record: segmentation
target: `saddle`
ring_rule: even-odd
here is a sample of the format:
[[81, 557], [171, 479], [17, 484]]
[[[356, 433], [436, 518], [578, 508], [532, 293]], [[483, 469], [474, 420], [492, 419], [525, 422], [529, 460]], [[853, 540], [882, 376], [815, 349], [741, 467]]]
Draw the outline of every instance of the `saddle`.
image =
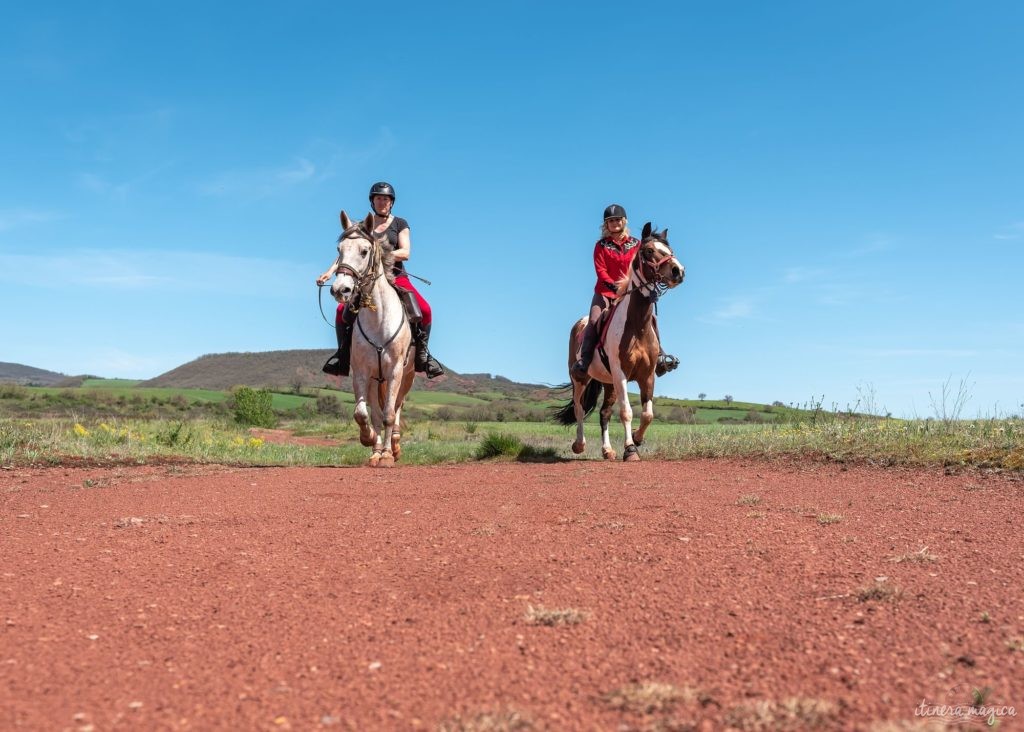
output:
[[[607, 333], [613, 313], [621, 300], [613, 300], [609, 306], [602, 310], [594, 326], [598, 334], [598, 338], [595, 350], [595, 355], [598, 356], [606, 369], [610, 369], [609, 359], [605, 347]], [[582, 329], [577, 339], [578, 346], [577, 353], [577, 358], [581, 357], [582, 339]]]
[[408, 321], [412, 324], [419, 323], [422, 319], [422, 311], [413, 292], [398, 285], [394, 285], [394, 288], [398, 294], [405, 310]]

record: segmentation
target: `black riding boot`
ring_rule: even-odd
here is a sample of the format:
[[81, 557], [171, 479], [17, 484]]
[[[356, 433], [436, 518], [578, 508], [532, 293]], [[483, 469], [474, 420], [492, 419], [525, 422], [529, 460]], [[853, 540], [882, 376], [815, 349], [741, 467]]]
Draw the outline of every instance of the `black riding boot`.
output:
[[572, 367], [572, 373], [582, 378], [586, 376], [596, 348], [599, 337], [596, 328], [593, 324], [588, 322], [583, 333], [580, 358]]
[[338, 345], [338, 350], [322, 367], [323, 372], [331, 375], [342, 376], [348, 376], [350, 369], [350, 353], [353, 327], [352, 323], [345, 322], [343, 318], [342, 322], [336, 324], [336, 330]]
[[413, 337], [416, 349], [415, 358], [415, 371], [425, 373], [430, 380], [444, 374], [444, 370], [434, 357], [430, 355], [428, 347], [431, 325], [419, 323], [413, 326]]

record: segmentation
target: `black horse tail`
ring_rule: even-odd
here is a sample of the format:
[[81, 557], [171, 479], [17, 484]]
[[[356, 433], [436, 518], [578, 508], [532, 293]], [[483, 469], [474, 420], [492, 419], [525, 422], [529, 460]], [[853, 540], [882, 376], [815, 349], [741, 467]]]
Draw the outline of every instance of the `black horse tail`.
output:
[[[592, 412], [597, 404], [598, 396], [602, 388], [602, 383], [596, 380], [591, 380], [587, 386], [582, 398], [582, 405], [584, 412], [584, 418]], [[560, 408], [555, 408], [552, 418], [555, 422], [564, 426], [572, 425], [576, 423], [575, 409], [573, 398], [566, 405]]]

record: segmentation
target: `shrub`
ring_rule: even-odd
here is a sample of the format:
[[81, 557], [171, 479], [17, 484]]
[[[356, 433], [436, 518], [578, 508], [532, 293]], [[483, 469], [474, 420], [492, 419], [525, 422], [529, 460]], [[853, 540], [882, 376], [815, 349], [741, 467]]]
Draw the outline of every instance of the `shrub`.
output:
[[262, 427], [274, 427], [277, 421], [271, 407], [271, 393], [265, 389], [256, 390], [249, 387], [242, 386], [235, 389], [233, 394], [235, 419], [238, 423]]
[[674, 406], [664, 415], [664, 421], [672, 423], [683, 424], [696, 424], [696, 411], [693, 407], [687, 406]]
[[485, 459], [503, 456], [517, 456], [523, 448], [521, 441], [515, 436], [506, 434], [488, 433], [486, 437], [482, 440], [478, 448], [475, 455], [477, 459]]
[[336, 396], [328, 394], [323, 394], [317, 397], [316, 404], [316, 410], [317, 414], [331, 416], [341, 416], [343, 411], [341, 402]]

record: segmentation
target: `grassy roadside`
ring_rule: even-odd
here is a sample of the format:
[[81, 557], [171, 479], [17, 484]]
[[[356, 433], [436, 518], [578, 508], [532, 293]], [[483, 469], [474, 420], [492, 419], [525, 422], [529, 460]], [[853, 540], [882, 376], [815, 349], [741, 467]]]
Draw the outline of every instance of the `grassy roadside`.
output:
[[[883, 465], [948, 466], [1024, 470], [1024, 422], [1021, 418], [964, 421], [900, 420], [826, 415], [811, 422], [793, 423], [692, 425], [655, 423], [649, 431], [641, 456], [648, 459], [676, 460], [701, 457], [796, 458]], [[348, 417], [301, 419], [279, 425], [295, 434], [321, 436], [337, 442], [331, 446], [276, 444], [265, 441], [230, 419], [0, 419], [0, 466], [57, 465], [82, 461], [140, 463], [173, 460], [239, 465], [294, 465], [317, 466], [362, 465], [369, 453], [359, 442], [355, 424]], [[548, 423], [528, 422], [491, 422], [411, 420], [402, 433], [403, 464], [457, 463], [485, 457], [556, 460], [580, 459], [568, 449], [576, 431]], [[587, 425], [587, 459], [599, 459], [599, 435], [596, 425]], [[621, 426], [612, 424], [612, 446], [621, 453]], [[503, 446], [495, 451], [487, 448], [494, 442]]]

